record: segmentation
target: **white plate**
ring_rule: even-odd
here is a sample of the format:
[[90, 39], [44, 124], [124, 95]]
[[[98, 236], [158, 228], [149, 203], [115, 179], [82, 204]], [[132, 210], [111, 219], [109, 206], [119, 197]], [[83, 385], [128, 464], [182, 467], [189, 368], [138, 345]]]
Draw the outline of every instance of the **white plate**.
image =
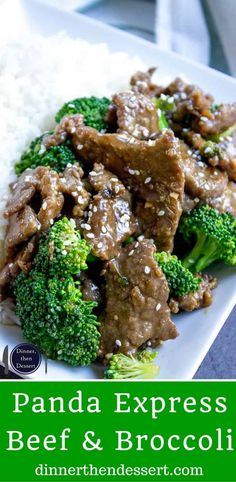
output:
[[[23, 0], [15, 3], [17, 10], [12, 18], [13, 2], [6, 2], [5, 15], [9, 15], [9, 4], [11, 3], [11, 27], [10, 35], [19, 35], [23, 28], [48, 36], [64, 29], [72, 37], [78, 36], [91, 42], [107, 42], [111, 50], [116, 51], [125, 50], [131, 55], [138, 54], [146, 64], [152, 66], [157, 65], [162, 75], [169, 75], [173, 78], [182, 73], [191, 81], [197, 83], [210, 92], [220, 101], [232, 101], [236, 99], [236, 81], [229, 77], [218, 72], [185, 59], [175, 54], [160, 50], [157, 46], [148, 42], [112, 28], [81, 15], [65, 13], [37, 3], [31, 0]], [[223, 325], [236, 302], [236, 274], [234, 269], [223, 267], [215, 268], [215, 273], [219, 279], [219, 286], [214, 292], [214, 302], [211, 307], [188, 314], [184, 314], [174, 317], [180, 334], [177, 340], [166, 342], [159, 350], [158, 361], [161, 367], [160, 379], [179, 379], [186, 380], [191, 379]], [[49, 361], [47, 375], [44, 374], [44, 365], [34, 374], [34, 378], [48, 380], [94, 379], [103, 377], [101, 368], [72, 368], [62, 363]], [[0, 357], [4, 346], [8, 344], [10, 349], [23, 340], [20, 329], [16, 327], [0, 327]], [[7, 26], [7, 31], [9, 36], [9, 22], [4, 21]], [[3, 12], [2, 12], [0, 24], [3, 20]]]

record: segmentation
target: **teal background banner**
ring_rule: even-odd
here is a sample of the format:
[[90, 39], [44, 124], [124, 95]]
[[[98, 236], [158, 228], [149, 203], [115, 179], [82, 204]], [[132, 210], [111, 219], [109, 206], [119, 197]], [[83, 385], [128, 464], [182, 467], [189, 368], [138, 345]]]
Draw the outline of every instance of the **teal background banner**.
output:
[[236, 382], [118, 382], [114, 381], [92, 382], [47, 382], [1, 381], [0, 386], [0, 481], [28, 482], [33, 481], [122, 481], [189, 481], [236, 481]]

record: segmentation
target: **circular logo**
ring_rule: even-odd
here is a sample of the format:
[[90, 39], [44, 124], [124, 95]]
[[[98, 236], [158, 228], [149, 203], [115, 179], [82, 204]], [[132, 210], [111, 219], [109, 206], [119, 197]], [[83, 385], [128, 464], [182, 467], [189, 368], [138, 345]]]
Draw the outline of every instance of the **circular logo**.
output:
[[38, 349], [32, 344], [27, 343], [23, 343], [16, 346], [12, 351], [10, 357], [10, 362], [13, 369], [19, 373], [24, 374], [30, 374], [36, 371], [39, 367], [41, 363], [41, 355]]

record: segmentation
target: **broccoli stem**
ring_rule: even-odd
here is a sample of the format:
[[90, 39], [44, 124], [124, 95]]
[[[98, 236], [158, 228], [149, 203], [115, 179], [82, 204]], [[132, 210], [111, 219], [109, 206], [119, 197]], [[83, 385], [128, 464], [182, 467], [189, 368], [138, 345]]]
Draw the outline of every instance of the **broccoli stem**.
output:
[[219, 259], [219, 247], [214, 240], [209, 239], [208, 235], [202, 235], [202, 234], [197, 237], [197, 241], [194, 247], [191, 251], [183, 261], [182, 263], [185, 268], [187, 268], [194, 273], [203, 271], [206, 268], [212, 263], [218, 259]]
[[165, 115], [163, 111], [162, 110], [159, 116], [158, 122], [158, 126], [160, 130], [161, 131], [168, 128], [168, 123]]

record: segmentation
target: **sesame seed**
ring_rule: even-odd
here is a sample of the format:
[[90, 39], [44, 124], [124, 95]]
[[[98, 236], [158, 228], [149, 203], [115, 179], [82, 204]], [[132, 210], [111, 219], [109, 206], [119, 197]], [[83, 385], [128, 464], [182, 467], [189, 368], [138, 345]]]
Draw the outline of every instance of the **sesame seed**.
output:
[[139, 135], [139, 130], [137, 128], [137, 127], [133, 130], [132, 135], [135, 136]]
[[165, 213], [165, 211], [164, 210], [160, 210], [158, 214], [159, 217], [160, 215], [160, 217], [164, 215]]
[[97, 209], [98, 210], [96, 206], [94, 206], [93, 209], [94, 214], [96, 211], [97, 213]]
[[91, 226], [89, 224], [85, 223], [84, 225], [84, 229], [88, 230], [89, 232], [91, 230]]
[[113, 177], [113, 178], [110, 179], [111, 182], [118, 182], [118, 179]]
[[156, 311], [159, 311], [161, 307], [161, 305], [162, 304], [158, 303], [155, 308]]
[[77, 192], [73, 191], [75, 192], [72, 192], [72, 194], [75, 198], [77, 196]]
[[39, 155], [43, 154], [46, 150], [46, 147], [42, 144], [39, 151], [38, 152]]
[[149, 274], [151, 270], [151, 268], [147, 266], [145, 266], [144, 271], [145, 274]]
[[116, 315], [114, 315], [114, 320], [118, 320], [118, 316]]
[[70, 218], [70, 224], [74, 227], [76, 227], [76, 223], [74, 219], [72, 218]]
[[84, 198], [81, 196], [79, 196], [77, 201], [79, 204], [83, 204], [84, 202]]
[[128, 254], [128, 256], [132, 256], [134, 254], [134, 250], [131, 250]]
[[72, 126], [70, 130], [70, 134], [71, 132], [72, 134], [76, 132], [76, 130], [75, 126]]
[[73, 164], [69, 163], [67, 165], [68, 168], [72, 167], [72, 165]]
[[77, 144], [76, 148], [77, 146], [77, 150], [79, 150], [83, 149], [83, 145], [81, 144]]
[[120, 187], [117, 185], [116, 184], [114, 189], [116, 194], [118, 194], [120, 190]]
[[50, 219], [50, 225], [53, 225], [53, 221], [54, 223], [53, 219]]
[[97, 246], [100, 250], [103, 246], [103, 243], [101, 242], [100, 241], [97, 245]]
[[134, 175], [135, 174], [135, 170], [131, 169], [128, 169], [128, 173], [131, 175]]
[[93, 233], [88, 233], [87, 236], [87, 238], [92, 239], [95, 237]]
[[139, 240], [137, 241], [143, 241], [144, 237], [144, 235], [140, 235], [137, 239]]
[[136, 242], [134, 245], [135, 249], [136, 248], [139, 246], [139, 242]]
[[106, 227], [104, 226], [102, 226], [101, 229], [102, 233], [104, 233], [104, 235], [107, 231]]
[[170, 197], [175, 198], [173, 199], [178, 199], [179, 196], [178, 193], [172, 192], [170, 193]]
[[47, 202], [45, 202], [47, 201], [43, 202], [42, 207], [43, 210], [46, 210], [47, 208]]
[[122, 344], [120, 340], [118, 338], [115, 342], [118, 347], [121, 347]]
[[13, 267], [13, 263], [10, 263], [9, 266], [9, 268], [12, 268]]
[[88, 174], [91, 176], [96, 176], [100, 174], [99, 172], [92, 171]]
[[151, 177], [147, 177], [144, 182], [144, 184], [146, 184], [150, 182], [151, 181]]

